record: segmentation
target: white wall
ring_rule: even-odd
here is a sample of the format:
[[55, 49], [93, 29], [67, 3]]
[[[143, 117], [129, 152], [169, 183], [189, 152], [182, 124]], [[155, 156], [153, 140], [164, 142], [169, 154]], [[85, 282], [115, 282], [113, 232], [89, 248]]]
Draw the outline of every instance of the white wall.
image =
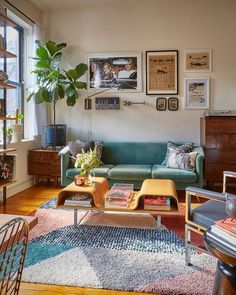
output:
[[[143, 52], [143, 57], [146, 50], [154, 50], [175, 49], [179, 50], [179, 93], [180, 107], [178, 112], [163, 111], [159, 113], [155, 108], [155, 100], [157, 96], [145, 96], [145, 62], [143, 58], [143, 93], [135, 94], [120, 94], [120, 98], [135, 101], [146, 101], [147, 105], [125, 107], [121, 106], [121, 111], [85, 111], [83, 98], [73, 108], [65, 107], [65, 101], [61, 101], [58, 107], [58, 123], [67, 123], [71, 136], [78, 136], [85, 139], [91, 137], [95, 139], [114, 140], [136, 140], [141, 141], [190, 140], [196, 142], [200, 142], [200, 119], [204, 111], [200, 110], [183, 110], [183, 83], [184, 77], [211, 77], [211, 84], [210, 109], [236, 109], [236, 40], [235, 36], [236, 30], [236, 0], [230, 0], [135, 0], [137, 1], [127, 0], [125, 1], [113, 1], [109, 4], [99, 6], [99, 0], [93, 6], [85, 5], [79, 9], [48, 12], [44, 17], [47, 38], [60, 42], [68, 42], [68, 47], [65, 51], [66, 58], [65, 65], [73, 67], [78, 63], [86, 61], [86, 53], [138, 51]], [[183, 50], [190, 48], [213, 48], [213, 72], [205, 74], [187, 74], [183, 72]]]

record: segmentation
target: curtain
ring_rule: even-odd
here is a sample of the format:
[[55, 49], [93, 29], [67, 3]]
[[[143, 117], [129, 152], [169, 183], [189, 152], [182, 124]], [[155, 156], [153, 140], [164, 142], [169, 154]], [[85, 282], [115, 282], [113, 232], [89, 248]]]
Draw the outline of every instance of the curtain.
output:
[[[42, 135], [43, 129], [43, 125], [48, 123], [48, 116], [47, 105], [44, 103], [40, 104], [36, 104], [33, 98], [31, 101], [27, 103], [26, 107], [27, 117], [27, 125], [25, 129], [26, 129], [26, 137], [29, 138], [33, 138], [38, 135]], [[29, 73], [28, 78], [28, 87], [35, 85], [36, 81], [36, 75], [30, 74], [31, 71], [35, 69], [35, 61], [31, 58], [35, 56], [35, 53], [37, 46], [35, 43], [35, 40], [42, 40], [43, 38], [42, 29], [39, 25], [35, 24], [33, 26], [32, 37], [33, 35], [31, 45], [29, 49], [29, 54], [30, 58], [28, 58], [27, 71]]]

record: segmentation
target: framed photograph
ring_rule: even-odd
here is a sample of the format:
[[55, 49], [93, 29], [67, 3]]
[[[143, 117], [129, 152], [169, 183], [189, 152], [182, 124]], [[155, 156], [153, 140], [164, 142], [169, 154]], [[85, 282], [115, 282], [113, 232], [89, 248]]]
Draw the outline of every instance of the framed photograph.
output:
[[156, 99], [156, 109], [159, 111], [165, 111], [166, 109], [166, 98], [164, 97], [160, 97]]
[[185, 91], [185, 109], [208, 109], [209, 107], [209, 78], [186, 78], [184, 87]]
[[184, 51], [184, 66], [185, 72], [211, 72], [212, 68], [212, 50], [210, 49], [188, 49]]
[[88, 57], [88, 89], [111, 89], [126, 92], [142, 92], [142, 76], [141, 53], [133, 52], [127, 52], [125, 53], [111, 53], [89, 54]]
[[172, 50], [168, 51], [164, 50], [165, 51], [146, 51], [146, 95], [167, 94], [178, 94], [178, 50]]
[[178, 109], [178, 104], [179, 106], [178, 99], [179, 98], [174, 97], [170, 97], [168, 100], [168, 110], [171, 111], [177, 111]]

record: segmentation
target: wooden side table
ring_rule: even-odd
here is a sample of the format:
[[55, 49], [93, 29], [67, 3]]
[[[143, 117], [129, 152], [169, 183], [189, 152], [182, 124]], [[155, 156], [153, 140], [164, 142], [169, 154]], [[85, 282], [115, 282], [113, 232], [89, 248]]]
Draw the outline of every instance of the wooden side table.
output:
[[50, 179], [54, 179], [55, 185], [57, 188], [58, 184], [58, 179], [61, 175], [60, 158], [59, 154], [58, 156], [59, 151], [53, 150], [35, 149], [37, 150], [30, 150], [28, 154], [28, 174], [36, 176], [37, 183], [38, 183], [40, 178], [46, 178], [49, 184]]
[[222, 244], [213, 238], [209, 237], [208, 232], [210, 230], [207, 230], [204, 236], [204, 242], [207, 249], [210, 253], [218, 259], [214, 285], [212, 295], [236, 295], [236, 251], [230, 250], [230, 248], [226, 247]]

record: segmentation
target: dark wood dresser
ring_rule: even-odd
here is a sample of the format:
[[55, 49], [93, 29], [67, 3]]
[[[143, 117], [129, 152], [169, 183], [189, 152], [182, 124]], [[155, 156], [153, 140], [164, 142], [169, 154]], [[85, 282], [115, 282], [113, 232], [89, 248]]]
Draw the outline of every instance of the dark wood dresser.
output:
[[204, 176], [209, 187], [215, 182], [223, 182], [223, 171], [228, 170], [232, 171], [236, 171], [236, 116], [210, 116], [208, 117], [201, 118], [201, 145], [203, 145], [205, 149], [205, 172]]
[[49, 150], [38, 149], [34, 150], [30, 150], [28, 154], [28, 174], [30, 175], [34, 175], [36, 176], [37, 184], [40, 178], [46, 178], [49, 183], [50, 179], [54, 179], [55, 183], [55, 186], [58, 186], [58, 179], [61, 175], [60, 160], [59, 154], [58, 156], [59, 151], [53, 150]]

